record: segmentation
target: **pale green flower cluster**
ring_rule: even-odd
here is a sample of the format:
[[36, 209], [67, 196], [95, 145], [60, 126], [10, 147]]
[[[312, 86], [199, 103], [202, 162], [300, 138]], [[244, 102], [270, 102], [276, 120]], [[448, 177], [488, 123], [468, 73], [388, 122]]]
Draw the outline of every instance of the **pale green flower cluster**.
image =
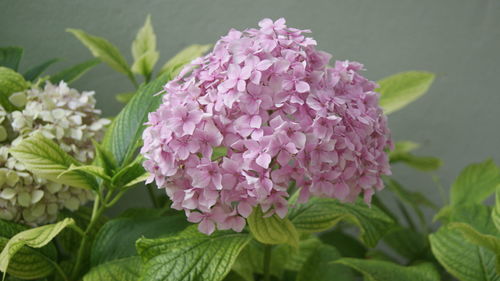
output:
[[36, 176], [26, 170], [23, 164], [17, 161], [9, 154], [8, 149], [24, 138], [36, 132], [41, 132], [44, 136], [53, 140], [64, 150], [81, 162], [88, 163], [94, 158], [94, 152], [91, 140], [98, 140], [102, 137], [104, 126], [108, 124], [111, 120], [100, 118], [100, 110], [95, 109], [95, 103], [94, 92], [82, 92], [69, 88], [66, 83], [60, 82], [58, 86], [47, 83], [43, 89], [33, 88], [21, 93], [16, 93], [17, 106], [25, 107], [22, 111], [6, 112], [0, 105], [0, 218], [35, 225], [55, 221], [60, 209], [76, 210], [82, 205], [93, 199], [93, 194], [87, 190], [71, 187], [47, 181]]

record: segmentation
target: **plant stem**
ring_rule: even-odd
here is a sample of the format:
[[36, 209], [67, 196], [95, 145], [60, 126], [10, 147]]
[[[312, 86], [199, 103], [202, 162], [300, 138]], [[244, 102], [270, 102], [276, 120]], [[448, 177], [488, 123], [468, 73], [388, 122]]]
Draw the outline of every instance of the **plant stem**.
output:
[[90, 222], [85, 231], [82, 238], [80, 246], [77, 253], [76, 262], [71, 275], [71, 280], [78, 280], [78, 275], [81, 269], [85, 252], [87, 249], [89, 241], [89, 234], [98, 220], [98, 219], [102, 214], [106, 208], [105, 201], [100, 208], [99, 203], [100, 201], [98, 196], [94, 202], [93, 209]]
[[272, 245], [265, 245], [264, 252], [263, 265], [264, 279], [262, 280], [266, 281], [270, 281], [270, 267], [272, 251]]
[[158, 199], [155, 194], [154, 190], [154, 186], [152, 184], [148, 184], [146, 185], [148, 190], [149, 196], [152, 202], [154, 207], [156, 208], [160, 207], [160, 202], [159, 204]]

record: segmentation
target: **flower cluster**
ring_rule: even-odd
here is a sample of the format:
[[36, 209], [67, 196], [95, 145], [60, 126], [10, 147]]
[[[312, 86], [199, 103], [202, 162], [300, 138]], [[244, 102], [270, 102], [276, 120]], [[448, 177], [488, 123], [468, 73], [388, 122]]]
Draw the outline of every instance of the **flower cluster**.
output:
[[85, 190], [45, 181], [26, 170], [23, 164], [19, 162], [9, 154], [8, 149], [26, 137], [36, 132], [41, 132], [44, 136], [54, 140], [61, 148], [80, 161], [87, 162], [93, 158], [94, 151], [92, 147], [91, 139], [97, 139], [101, 137], [104, 126], [111, 121], [104, 119], [99, 119], [100, 111], [95, 109], [94, 92], [79, 92], [74, 89], [70, 89], [63, 81], [58, 85], [47, 84], [44, 89], [33, 88], [21, 93], [16, 93], [16, 97], [23, 96], [25, 102], [23, 111], [6, 112], [0, 105], [0, 127], [1, 133], [0, 146], [0, 218], [35, 225], [54, 221], [57, 217], [59, 210], [63, 208], [75, 210], [93, 198], [92, 192]]
[[[390, 173], [387, 154], [383, 150], [392, 145], [386, 119], [378, 104], [379, 94], [373, 91], [376, 85], [359, 74], [364, 67], [356, 62], [336, 61], [333, 68], [328, 66], [331, 55], [315, 49], [316, 41], [303, 35], [309, 31], [286, 27], [284, 18], [276, 21], [265, 19], [259, 22], [260, 29], [232, 30], [217, 42], [212, 52], [194, 61], [165, 86], [165, 94], [159, 109], [149, 115], [148, 126], [143, 135], [144, 145], [142, 152], [147, 159], [143, 165], [151, 174], [149, 182], [155, 180], [159, 188], [164, 188], [173, 202], [173, 208], [185, 211], [189, 221], [199, 223], [199, 231], [209, 234], [217, 228], [241, 231], [245, 225], [245, 218], [249, 216], [255, 206], [260, 206], [267, 215], [286, 216], [290, 187], [300, 190], [300, 202], [306, 202], [310, 195], [337, 198], [343, 201], [353, 201], [360, 193], [368, 203], [375, 191], [384, 187], [379, 175]], [[225, 155], [218, 157], [213, 151], [220, 151], [227, 148]]]

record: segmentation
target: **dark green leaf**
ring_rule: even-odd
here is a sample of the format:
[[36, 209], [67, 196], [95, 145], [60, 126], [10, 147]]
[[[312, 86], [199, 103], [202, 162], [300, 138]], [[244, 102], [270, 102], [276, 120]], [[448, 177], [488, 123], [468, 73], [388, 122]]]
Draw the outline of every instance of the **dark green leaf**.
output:
[[23, 48], [19, 47], [12, 46], [10, 47], [4, 47], [0, 48], [0, 66], [4, 66], [13, 70], [17, 71], [23, 54]]
[[383, 241], [387, 244], [395, 251], [403, 257], [404, 257], [411, 261], [416, 260], [422, 257], [427, 251], [429, 246], [427, 241], [427, 237], [421, 233], [415, 231], [410, 229], [401, 227], [398, 227], [391, 230], [384, 236]]
[[145, 209], [148, 216], [139, 213], [132, 216], [122, 217], [108, 221], [100, 230], [92, 247], [91, 262], [94, 266], [100, 264], [116, 259], [132, 256], [136, 254], [135, 247], [135, 241], [141, 237], [154, 238], [161, 237], [179, 232], [189, 225], [184, 215], [166, 216], [159, 214], [153, 215]]
[[440, 276], [438, 272], [431, 263], [423, 263], [412, 266], [404, 267], [391, 262], [376, 260], [368, 260], [349, 258], [343, 258], [335, 262], [341, 264], [351, 267], [360, 272], [365, 276], [366, 280], [375, 281], [440, 281]]
[[330, 263], [342, 257], [335, 247], [328, 245], [320, 245], [309, 257], [300, 270], [297, 277], [296, 281], [307, 281], [311, 280], [318, 281], [329, 281], [333, 280], [338, 281], [352, 281], [356, 280], [355, 276], [350, 268], [347, 267], [340, 264], [332, 264]]
[[61, 81], [63, 81], [70, 84], [78, 79], [83, 75], [89, 70], [101, 62], [99, 59], [91, 59], [63, 70], [51, 76], [48, 80], [52, 83], [58, 83]]
[[106, 133], [104, 143], [104, 147], [108, 150], [112, 152], [119, 166], [122, 167], [128, 165], [131, 161], [138, 147], [140, 146], [142, 133], [145, 127], [144, 124], [147, 120], [148, 114], [157, 109], [161, 101], [162, 95], [160, 93], [164, 84], [170, 79], [170, 74], [166, 73], [148, 84], [139, 88], [138, 92], [113, 121]]
[[318, 237], [325, 243], [336, 247], [337, 249], [343, 257], [350, 257], [361, 258], [365, 257], [367, 250], [366, 246], [365, 246], [357, 239], [351, 236], [346, 234], [339, 230], [335, 229], [335, 230], [329, 232], [321, 233]]
[[26, 71], [23, 75], [25, 79], [29, 81], [33, 81], [40, 75], [51, 65], [55, 63], [61, 59], [55, 58], [46, 61], [38, 65], [33, 67]]

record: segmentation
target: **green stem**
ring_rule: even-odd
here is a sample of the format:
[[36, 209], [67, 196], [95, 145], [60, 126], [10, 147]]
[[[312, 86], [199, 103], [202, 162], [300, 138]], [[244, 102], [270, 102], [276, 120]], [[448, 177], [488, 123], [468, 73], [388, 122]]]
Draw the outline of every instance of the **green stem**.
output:
[[131, 82], [132, 82], [136, 89], [139, 87], [139, 86], [135, 77], [133, 73], [129, 72], [127, 76], [128, 76]]
[[98, 196], [94, 202], [94, 204], [90, 222], [85, 231], [83, 235], [81, 243], [77, 253], [76, 262], [71, 275], [71, 280], [77, 280], [78, 274], [80, 273], [83, 262], [84, 255], [86, 250], [87, 250], [90, 236], [89, 235], [90, 231], [92, 230], [99, 218], [102, 214], [106, 208], [106, 204], [102, 204], [99, 208], [99, 198]]
[[55, 268], [57, 272], [64, 281], [69, 281], [70, 279], [68, 277], [59, 265], [55, 262], [49, 259], [47, 259], [54, 267]]
[[272, 245], [265, 245], [264, 252], [263, 266], [264, 276], [264, 281], [270, 281], [271, 274], [270, 273], [270, 267], [272, 251]]
[[149, 196], [152, 202], [154, 207], [156, 208], [160, 207], [160, 202], [159, 204], [158, 199], [156, 195], [155, 196], [154, 187], [152, 184], [146, 184]]

